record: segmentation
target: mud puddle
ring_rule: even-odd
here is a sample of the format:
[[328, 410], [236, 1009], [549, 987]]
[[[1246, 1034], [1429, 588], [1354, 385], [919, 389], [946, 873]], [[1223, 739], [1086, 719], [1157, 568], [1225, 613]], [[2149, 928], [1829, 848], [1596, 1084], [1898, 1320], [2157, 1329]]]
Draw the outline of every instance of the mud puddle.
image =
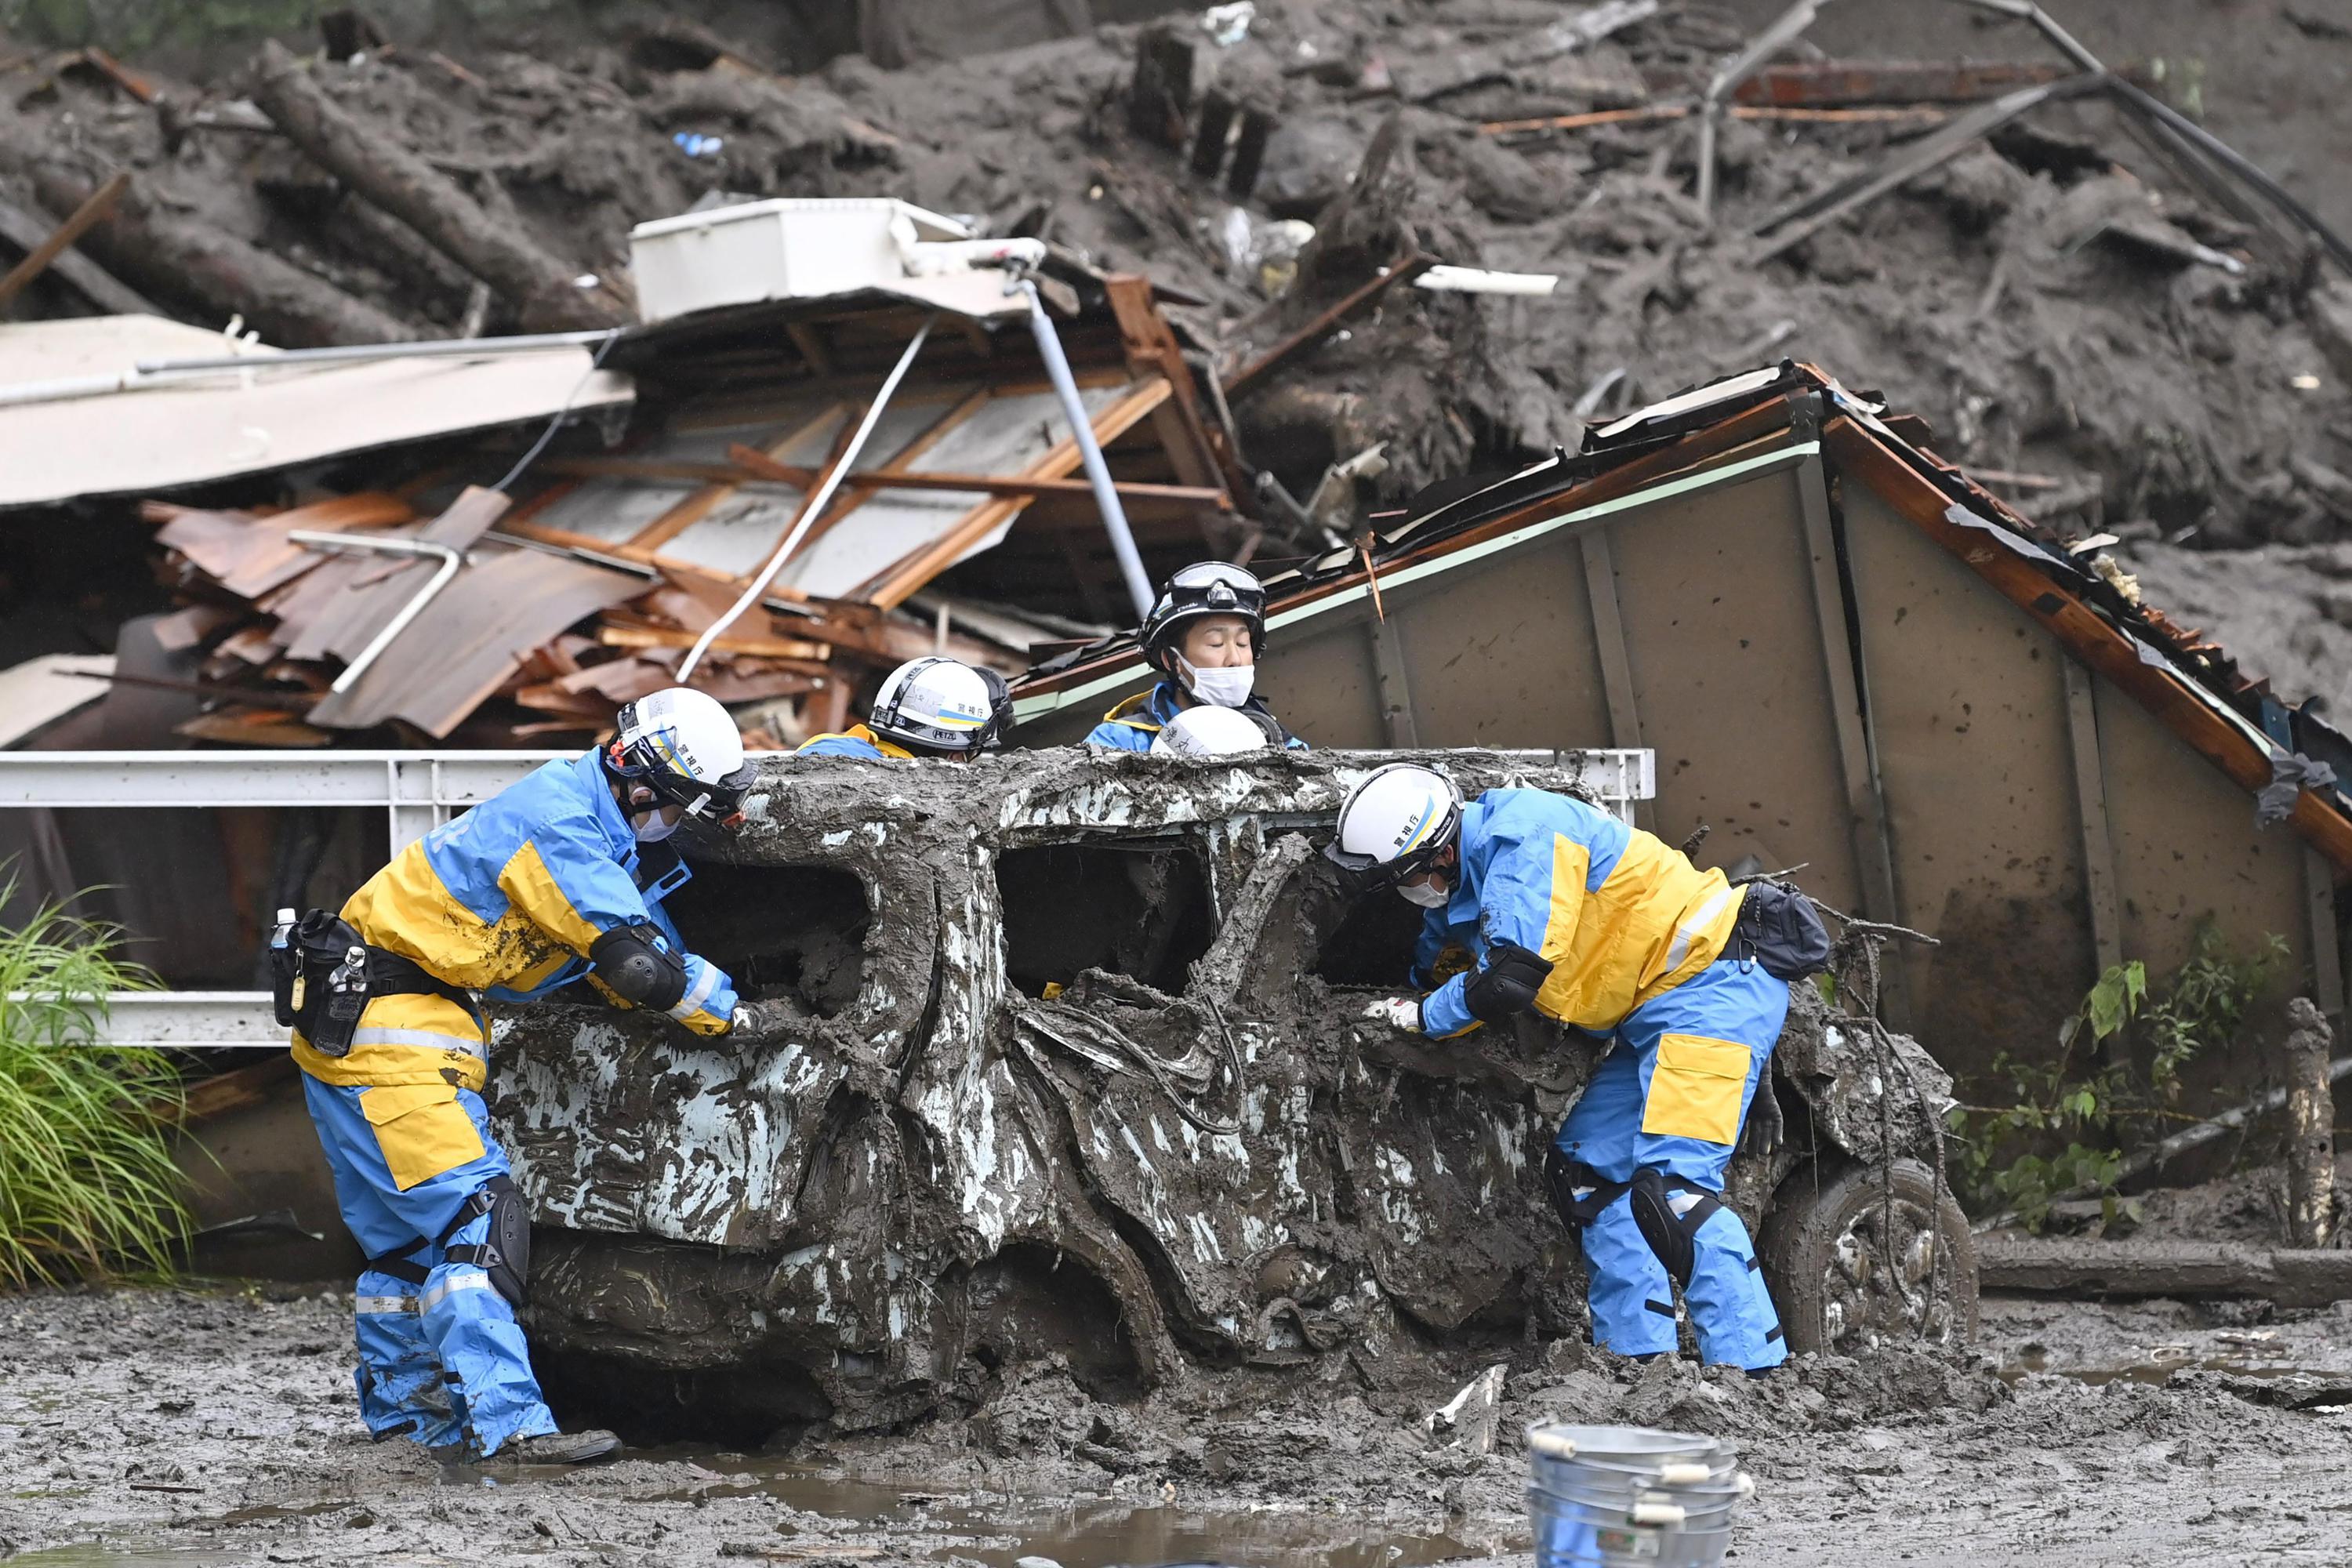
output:
[[[858, 1481], [704, 1448], [630, 1448], [629, 1459], [720, 1479], [637, 1497], [636, 1501], [707, 1506], [720, 1500], [751, 1500], [779, 1505], [794, 1522], [790, 1534], [739, 1543], [724, 1554], [755, 1560], [868, 1559], [985, 1564], [987, 1568], [1019, 1568], [1044, 1557], [1063, 1568], [1211, 1562], [1244, 1568], [1409, 1568], [1528, 1549], [1525, 1531], [1370, 1532], [1356, 1514], [1267, 1505], [1223, 1510], [1109, 1498], [1051, 1499]], [[131, 1540], [61, 1546], [9, 1557], [10, 1568], [214, 1568], [251, 1559], [213, 1545]], [[373, 1502], [362, 1495], [332, 1501], [244, 1508], [221, 1516], [174, 1522], [201, 1532], [328, 1514]], [[593, 1475], [551, 1468], [498, 1476], [463, 1466], [445, 1466], [438, 1485], [476, 1490], [541, 1488]]]
[[1999, 1367], [1998, 1375], [2011, 1384], [2031, 1374], [2054, 1373], [2096, 1387], [2119, 1381], [2158, 1386], [2183, 1372], [2209, 1372], [2257, 1379], [2279, 1379], [2301, 1376], [2321, 1377], [2335, 1375], [2335, 1368], [2261, 1358], [2257, 1355], [2200, 1354], [2184, 1345], [2159, 1345], [2124, 1360], [2095, 1365], [2064, 1364], [2045, 1350], [2030, 1350]]

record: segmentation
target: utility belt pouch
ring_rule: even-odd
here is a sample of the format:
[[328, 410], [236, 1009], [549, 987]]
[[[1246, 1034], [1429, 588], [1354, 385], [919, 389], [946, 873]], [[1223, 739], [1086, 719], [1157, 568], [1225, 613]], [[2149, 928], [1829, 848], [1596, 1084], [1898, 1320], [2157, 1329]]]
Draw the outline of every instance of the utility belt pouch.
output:
[[297, 928], [292, 947], [300, 960], [290, 999], [294, 1023], [313, 1049], [329, 1058], [347, 1055], [361, 1016], [372, 994], [367, 947], [352, 926], [326, 910], [307, 911]]
[[1829, 964], [1830, 942], [1826, 929], [1811, 900], [1800, 891], [1768, 881], [1748, 882], [1732, 946], [1740, 958], [1759, 963], [1770, 975], [1792, 984], [1825, 970]]
[[288, 941], [268, 949], [268, 970], [274, 1019], [280, 1027], [290, 1027], [298, 1023], [299, 1010], [303, 998], [301, 949], [289, 931]]

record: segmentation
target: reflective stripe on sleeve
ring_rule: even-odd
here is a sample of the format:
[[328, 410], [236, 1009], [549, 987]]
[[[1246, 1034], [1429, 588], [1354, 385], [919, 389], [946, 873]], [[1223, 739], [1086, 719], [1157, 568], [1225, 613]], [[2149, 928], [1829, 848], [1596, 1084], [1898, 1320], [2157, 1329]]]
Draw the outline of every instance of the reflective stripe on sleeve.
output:
[[1691, 917], [1677, 927], [1661, 974], [1671, 974], [1680, 967], [1688, 956], [1692, 943], [1717, 917], [1725, 904], [1739, 889], [1727, 887], [1716, 891]]
[[355, 1315], [384, 1314], [415, 1314], [420, 1310], [417, 1299], [406, 1296], [362, 1295], [354, 1298]]
[[716, 966], [704, 960], [695, 984], [680, 1000], [667, 1010], [667, 1015], [674, 1019], [684, 1021], [698, 1012], [715, 989], [719, 972]]
[[419, 1310], [429, 1311], [457, 1292], [472, 1289], [491, 1289], [492, 1286], [488, 1275], [477, 1268], [454, 1272], [425, 1291], [419, 1301]]

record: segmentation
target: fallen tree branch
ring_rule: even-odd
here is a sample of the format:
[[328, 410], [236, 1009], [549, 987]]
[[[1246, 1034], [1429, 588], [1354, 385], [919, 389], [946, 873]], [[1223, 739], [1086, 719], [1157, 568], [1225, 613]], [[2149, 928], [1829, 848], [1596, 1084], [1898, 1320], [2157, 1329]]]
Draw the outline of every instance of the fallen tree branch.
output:
[[525, 333], [615, 326], [627, 319], [627, 305], [605, 284], [579, 288], [572, 268], [538, 247], [512, 226], [497, 222], [475, 201], [415, 153], [363, 126], [327, 95], [303, 63], [274, 40], [264, 46], [254, 80], [254, 100], [294, 145], [365, 199], [402, 220], [438, 249], [498, 291], [512, 307]]
[[[402, 321], [282, 259], [194, 216], [171, 210], [152, 199], [144, 176], [135, 176], [118, 205], [79, 240], [77, 247], [148, 294], [181, 302], [200, 317], [219, 323], [239, 315], [278, 347], [408, 342], [415, 335]], [[11, 163], [30, 175], [36, 198], [53, 211], [72, 212], [89, 201], [100, 184], [73, 157], [40, 140], [26, 126], [0, 121], [0, 163]]]

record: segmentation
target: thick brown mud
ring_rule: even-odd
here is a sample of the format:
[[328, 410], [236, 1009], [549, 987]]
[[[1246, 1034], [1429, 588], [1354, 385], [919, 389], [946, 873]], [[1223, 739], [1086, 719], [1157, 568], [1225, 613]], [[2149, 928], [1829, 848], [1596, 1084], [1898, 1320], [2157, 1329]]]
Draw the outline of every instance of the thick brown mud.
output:
[[442, 1465], [408, 1443], [371, 1445], [358, 1424], [348, 1364], [349, 1298], [332, 1293], [283, 1300], [228, 1289], [40, 1294], [0, 1301], [0, 1555], [13, 1563], [171, 1565], [369, 1561], [585, 1564], [751, 1561], [1087, 1565], [1204, 1561], [1284, 1567], [1524, 1559], [1522, 1424], [1554, 1417], [1643, 1422], [1733, 1436], [1759, 1486], [1737, 1546], [1740, 1560], [1780, 1563], [2058, 1564], [2340, 1562], [2352, 1555], [2352, 1506], [2338, 1483], [2352, 1442], [2352, 1358], [2340, 1347], [2349, 1314], [2149, 1303], [2125, 1309], [1989, 1299], [1976, 1358], [1887, 1352], [1868, 1363], [1810, 1356], [1764, 1382], [1675, 1363], [1633, 1366], [1562, 1341], [1510, 1356], [1495, 1451], [1481, 1455], [1433, 1440], [1424, 1418], [1480, 1369], [1468, 1361], [1409, 1385], [1373, 1387], [1354, 1371], [1197, 1375], [1134, 1404], [1096, 1402], [1051, 1363], [1011, 1374], [974, 1415], [899, 1434], [767, 1454], [663, 1447], [577, 1473]]

